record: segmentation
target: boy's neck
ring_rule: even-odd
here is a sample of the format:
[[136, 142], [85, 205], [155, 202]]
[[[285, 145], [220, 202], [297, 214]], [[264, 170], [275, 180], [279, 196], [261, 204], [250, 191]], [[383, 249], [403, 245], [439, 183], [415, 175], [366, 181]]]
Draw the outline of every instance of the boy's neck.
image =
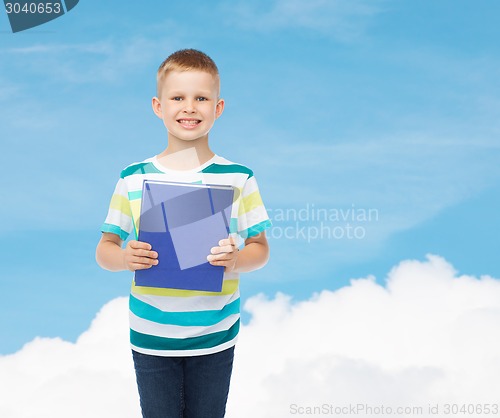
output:
[[166, 167], [173, 170], [190, 170], [202, 165], [211, 159], [215, 155], [208, 146], [208, 138], [204, 140], [189, 142], [179, 142], [169, 140], [169, 143], [166, 149], [161, 153], [156, 156], [159, 162]]

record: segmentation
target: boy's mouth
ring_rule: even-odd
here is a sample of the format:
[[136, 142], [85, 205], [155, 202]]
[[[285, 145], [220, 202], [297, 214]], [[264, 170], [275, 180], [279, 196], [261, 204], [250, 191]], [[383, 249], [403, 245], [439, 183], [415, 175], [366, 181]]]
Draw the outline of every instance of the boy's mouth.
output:
[[201, 123], [201, 120], [195, 119], [178, 119], [177, 122], [181, 124], [184, 128], [189, 129], [191, 129], [197, 126]]

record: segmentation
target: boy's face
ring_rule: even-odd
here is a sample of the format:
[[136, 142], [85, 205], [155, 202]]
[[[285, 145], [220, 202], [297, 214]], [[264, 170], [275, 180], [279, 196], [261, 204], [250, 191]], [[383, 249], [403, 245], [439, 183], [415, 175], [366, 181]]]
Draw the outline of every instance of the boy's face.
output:
[[169, 134], [169, 139], [173, 138], [184, 141], [193, 141], [207, 136], [215, 121], [222, 113], [224, 106], [224, 101], [218, 98], [219, 89], [218, 80], [209, 73], [202, 71], [173, 71], [168, 73], [164, 79], [160, 98], [154, 97], [152, 103], [155, 114], [163, 120]]

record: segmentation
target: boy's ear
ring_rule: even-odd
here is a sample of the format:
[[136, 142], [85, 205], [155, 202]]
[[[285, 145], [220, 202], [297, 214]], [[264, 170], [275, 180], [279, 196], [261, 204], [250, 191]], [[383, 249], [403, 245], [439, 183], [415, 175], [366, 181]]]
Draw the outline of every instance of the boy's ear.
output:
[[218, 100], [216, 107], [216, 119], [220, 117], [223, 112], [225, 104], [224, 98], [223, 100], [222, 98]]
[[161, 107], [161, 103], [159, 99], [156, 96], [152, 98], [152, 108], [154, 113], [161, 119], [163, 119], [163, 116]]

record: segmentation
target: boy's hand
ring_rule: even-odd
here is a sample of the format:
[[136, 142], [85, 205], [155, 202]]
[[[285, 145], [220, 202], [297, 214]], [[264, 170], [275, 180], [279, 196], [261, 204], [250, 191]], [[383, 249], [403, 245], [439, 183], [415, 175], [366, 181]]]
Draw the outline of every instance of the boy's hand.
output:
[[123, 258], [126, 269], [133, 271], [150, 268], [154, 265], [158, 265], [158, 253], [152, 250], [151, 245], [145, 242], [130, 240], [124, 250], [123, 248]]
[[211, 248], [211, 255], [207, 256], [207, 260], [209, 261], [211, 265], [218, 266], [225, 266], [225, 272], [230, 272], [234, 270], [238, 256], [238, 249], [236, 246], [232, 237], [227, 238], [219, 241], [219, 246]]

